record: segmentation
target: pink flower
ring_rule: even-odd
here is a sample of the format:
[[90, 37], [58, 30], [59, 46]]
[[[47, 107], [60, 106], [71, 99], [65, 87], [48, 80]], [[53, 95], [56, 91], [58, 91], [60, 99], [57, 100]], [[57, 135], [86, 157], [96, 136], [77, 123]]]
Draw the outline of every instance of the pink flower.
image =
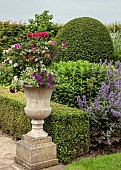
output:
[[32, 48], [33, 51], [36, 51], [36, 48]]
[[34, 33], [29, 33], [28, 32], [27, 37], [33, 37], [34, 35]]
[[29, 45], [33, 47], [34, 45], [35, 44], [31, 44]]
[[18, 65], [16, 62], [13, 66], [13, 67], [17, 67]]
[[44, 38], [46, 37], [50, 37], [49, 36], [48, 32], [37, 32], [38, 35]]
[[65, 48], [67, 48], [67, 46], [65, 42], [62, 42], [62, 46]]
[[50, 44], [53, 45], [57, 42], [55, 41], [51, 41]]
[[18, 49], [22, 48], [21, 47], [21, 46], [18, 42], [16, 45], [15, 43], [15, 48]]
[[14, 76], [14, 81], [17, 82], [18, 80], [17, 76]]

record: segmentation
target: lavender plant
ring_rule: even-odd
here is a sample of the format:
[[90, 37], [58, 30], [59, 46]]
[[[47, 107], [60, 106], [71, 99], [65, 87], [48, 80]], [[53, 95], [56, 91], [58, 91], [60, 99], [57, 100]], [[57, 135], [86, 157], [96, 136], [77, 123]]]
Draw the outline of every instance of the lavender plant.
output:
[[91, 140], [92, 145], [96, 147], [97, 145], [102, 143], [110, 145], [115, 141], [121, 139], [121, 63], [117, 62], [114, 67], [112, 64], [112, 62], [111, 61], [108, 65], [107, 76], [107, 81], [103, 82], [102, 81], [102, 85], [93, 103], [91, 101], [90, 105], [87, 105], [86, 96], [83, 96], [82, 100], [79, 95], [77, 98], [79, 108], [84, 110], [89, 113], [90, 120]]

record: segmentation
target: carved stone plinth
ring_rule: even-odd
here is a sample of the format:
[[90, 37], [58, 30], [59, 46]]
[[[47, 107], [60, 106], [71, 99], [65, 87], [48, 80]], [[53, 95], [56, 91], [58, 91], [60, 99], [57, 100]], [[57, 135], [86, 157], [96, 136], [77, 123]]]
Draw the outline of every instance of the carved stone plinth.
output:
[[17, 142], [16, 149], [16, 151], [15, 162], [30, 170], [39, 170], [43, 168], [54, 166], [58, 164], [58, 159], [56, 157], [56, 144], [53, 143], [51, 137], [43, 138], [32, 138], [26, 135], [23, 135], [23, 139]]

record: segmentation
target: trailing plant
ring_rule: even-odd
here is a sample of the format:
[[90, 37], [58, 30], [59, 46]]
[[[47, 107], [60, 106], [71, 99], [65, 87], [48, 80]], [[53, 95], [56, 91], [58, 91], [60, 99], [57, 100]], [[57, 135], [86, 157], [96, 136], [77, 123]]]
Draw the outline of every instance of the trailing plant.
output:
[[91, 102], [90, 105], [87, 105], [86, 96], [83, 96], [83, 100], [82, 100], [79, 95], [77, 98], [79, 108], [84, 110], [88, 112], [89, 114], [90, 119], [91, 137], [92, 146], [95, 147], [99, 144], [103, 144], [110, 145], [115, 141], [119, 141], [121, 138], [121, 63], [117, 62], [114, 67], [111, 62], [108, 64], [107, 77], [107, 81], [102, 82], [102, 85], [96, 97], [95, 98], [94, 102]]

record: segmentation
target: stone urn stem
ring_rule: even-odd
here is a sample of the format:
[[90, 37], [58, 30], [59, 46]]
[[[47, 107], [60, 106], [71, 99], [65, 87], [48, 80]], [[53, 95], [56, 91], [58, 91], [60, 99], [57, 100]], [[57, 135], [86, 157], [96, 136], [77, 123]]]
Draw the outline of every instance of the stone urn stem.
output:
[[48, 135], [43, 129], [44, 120], [33, 120], [31, 121], [32, 125], [32, 130], [26, 134], [28, 135], [28, 136], [36, 138], [37, 137], [46, 138]]

